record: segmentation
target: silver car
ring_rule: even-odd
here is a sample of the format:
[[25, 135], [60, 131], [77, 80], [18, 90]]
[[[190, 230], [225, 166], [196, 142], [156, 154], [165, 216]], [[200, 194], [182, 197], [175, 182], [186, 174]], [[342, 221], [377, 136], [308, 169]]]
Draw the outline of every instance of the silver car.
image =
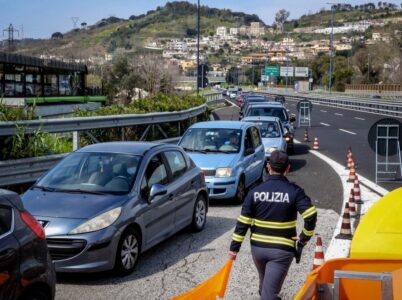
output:
[[265, 149], [265, 156], [266, 160], [269, 160], [272, 152], [276, 150], [280, 150], [286, 152], [287, 150], [287, 144], [285, 136], [286, 134], [284, 129], [282, 123], [279, 118], [275, 117], [247, 117], [242, 120], [248, 122], [254, 123], [259, 127], [263, 144]]
[[173, 145], [149, 143], [123, 142], [92, 144], [70, 154], [40, 179], [22, 197], [26, 209], [31, 212], [44, 227], [49, 250], [57, 272], [90, 272], [114, 269], [123, 274], [132, 272], [141, 253], [172, 235], [184, 227], [190, 226], [197, 232], [204, 228], [208, 206], [208, 194], [203, 173], [180, 147]]

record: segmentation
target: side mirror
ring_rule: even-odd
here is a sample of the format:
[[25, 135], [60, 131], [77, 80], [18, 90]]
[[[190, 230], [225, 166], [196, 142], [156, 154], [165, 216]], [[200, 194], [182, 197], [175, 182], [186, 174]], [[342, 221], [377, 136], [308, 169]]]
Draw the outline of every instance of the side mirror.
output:
[[295, 122], [296, 121], [296, 117], [293, 115], [291, 116], [290, 117], [290, 122]]
[[255, 150], [252, 148], [247, 148], [245, 151], [245, 155], [247, 156], [255, 153]]
[[163, 185], [159, 184], [155, 184], [153, 185], [152, 185], [148, 199], [148, 202], [151, 203], [155, 198], [155, 197], [159, 196], [164, 195], [167, 193], [167, 188]]

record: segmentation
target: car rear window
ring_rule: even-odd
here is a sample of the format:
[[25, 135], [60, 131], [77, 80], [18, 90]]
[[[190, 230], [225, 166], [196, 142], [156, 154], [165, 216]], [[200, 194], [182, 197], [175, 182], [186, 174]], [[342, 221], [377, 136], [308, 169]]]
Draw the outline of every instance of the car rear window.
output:
[[2, 206], [0, 206], [0, 236], [2, 236], [3, 235], [11, 230], [12, 222], [12, 211], [10, 207]]

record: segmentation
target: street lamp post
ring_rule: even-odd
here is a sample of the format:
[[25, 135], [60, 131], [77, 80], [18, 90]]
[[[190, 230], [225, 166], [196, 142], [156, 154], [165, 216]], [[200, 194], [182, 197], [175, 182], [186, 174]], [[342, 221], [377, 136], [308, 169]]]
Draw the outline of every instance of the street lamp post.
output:
[[332, 92], [332, 82], [333, 58], [333, 32], [335, 12], [335, 7], [334, 3], [328, 3], [326, 4], [331, 4], [331, 25], [330, 44], [330, 57], [329, 76], [329, 81], [328, 86], [330, 95]]
[[200, 66], [200, 56], [199, 58], [200, 50], [200, 0], [198, 0], [197, 13], [197, 78], [196, 82], [197, 86], [197, 95], [199, 95], [199, 87], [200, 71], [199, 64]]

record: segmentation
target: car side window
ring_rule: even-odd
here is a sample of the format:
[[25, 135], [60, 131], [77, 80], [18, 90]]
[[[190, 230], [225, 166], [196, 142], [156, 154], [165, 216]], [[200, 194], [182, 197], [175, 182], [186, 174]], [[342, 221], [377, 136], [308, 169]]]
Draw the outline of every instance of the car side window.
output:
[[179, 177], [185, 173], [187, 169], [186, 161], [185, 160], [182, 153], [178, 151], [168, 151], [164, 153], [166, 157], [172, 173], [173, 180]]
[[246, 151], [248, 149], [252, 149], [254, 148], [252, 140], [252, 135], [250, 130], [252, 128], [249, 128], [248, 130], [247, 128], [245, 139], [245, 147]]
[[165, 185], [169, 183], [166, 168], [162, 159], [161, 154], [157, 154], [150, 160], [147, 167], [145, 171], [144, 177], [141, 183], [141, 196], [144, 198], [148, 198], [152, 185], [157, 184]]
[[262, 143], [259, 131], [256, 127], [252, 127], [250, 128], [251, 130], [253, 140], [254, 148], [256, 148], [262, 144]]
[[12, 211], [10, 207], [0, 206], [0, 236], [10, 231], [12, 223]]

